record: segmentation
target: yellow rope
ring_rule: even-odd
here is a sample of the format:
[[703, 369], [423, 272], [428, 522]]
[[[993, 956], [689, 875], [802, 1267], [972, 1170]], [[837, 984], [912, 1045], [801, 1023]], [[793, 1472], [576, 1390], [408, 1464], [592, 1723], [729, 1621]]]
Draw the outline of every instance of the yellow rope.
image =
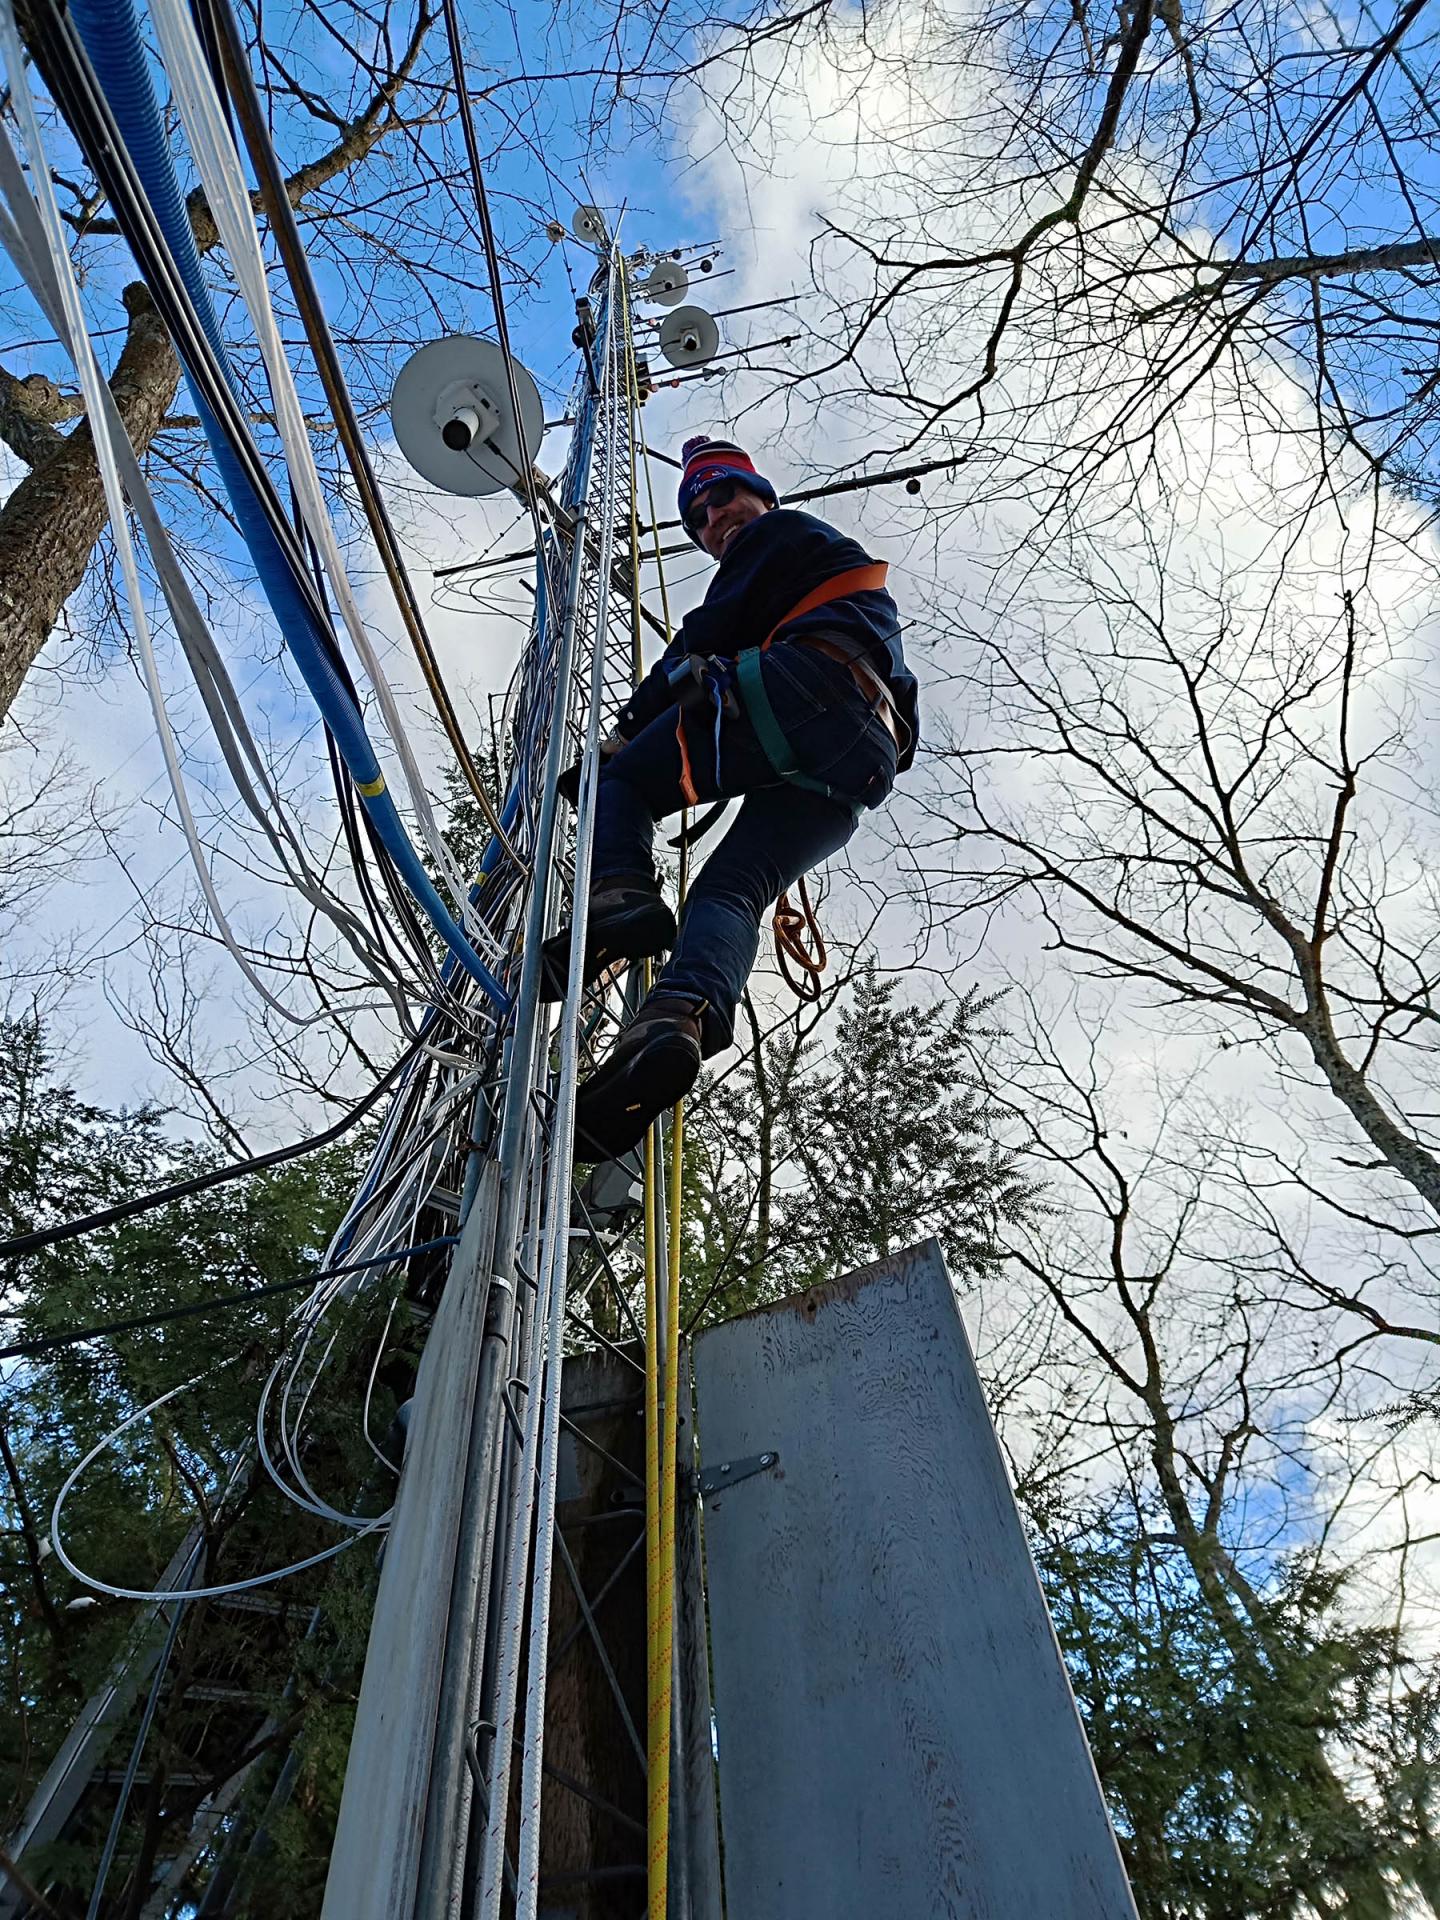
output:
[[[664, 1373], [655, 1334], [661, 1321], [658, 1240], [660, 1193], [660, 1123], [647, 1130], [644, 1151], [644, 1192], [646, 1327], [647, 1777], [648, 1920], [667, 1920], [676, 1523], [676, 1475], [678, 1444], [681, 1240], [680, 1227], [683, 1179], [684, 1103], [677, 1103], [673, 1115], [670, 1146]], [[629, 305], [629, 290], [623, 274], [621, 296], [629, 396], [630, 554], [633, 670], [637, 685], [643, 674], [636, 436], [643, 450], [651, 532], [659, 565], [660, 541], [648, 456], [643, 440]], [[659, 576], [667, 647], [672, 631], [663, 564]], [[682, 848], [679, 901], [682, 908], [688, 876], [688, 848]], [[643, 977], [647, 992], [652, 979], [648, 960]]]
[[[673, 1610], [677, 1523], [676, 1483], [678, 1452], [680, 1301], [682, 1250], [681, 1232], [684, 1158], [684, 1101], [674, 1107], [670, 1140], [668, 1254], [666, 1382], [675, 1384], [667, 1395], [664, 1411], [665, 1434], [661, 1459], [661, 1554], [660, 1587], [663, 1666], [667, 1684], [667, 1730], [669, 1722], [668, 1684], [672, 1666]], [[636, 417], [644, 463], [647, 498], [667, 648], [673, 633], [648, 448], [637, 407]], [[677, 910], [684, 910], [689, 869], [688, 812], [682, 809], [682, 830]], [[634, 556], [638, 598], [638, 550]], [[651, 1920], [663, 1920], [663, 1913]]]
[[[662, 1580], [666, 1528], [663, 1508], [662, 1433], [669, 1416], [662, 1406], [659, 1341], [660, 1285], [658, 1267], [658, 1122], [647, 1130], [644, 1142], [645, 1393], [646, 1472], [645, 1476], [647, 1701], [647, 1875], [649, 1920], [667, 1920], [668, 1892], [671, 1626], [673, 1619], [673, 1583]], [[639, 533], [634, 425], [638, 414], [628, 281], [621, 271], [621, 302], [629, 403], [630, 559], [632, 599], [632, 671], [636, 685], [643, 676], [639, 573]], [[647, 993], [652, 983], [652, 963], [645, 961], [642, 979]], [[673, 1403], [673, 1390], [665, 1397]]]
[[[659, 1640], [654, 1656], [664, 1702], [655, 1709], [663, 1718], [664, 1774], [651, 1776], [651, 1920], [667, 1920], [664, 1878], [658, 1907], [654, 1896], [656, 1860], [662, 1831], [665, 1845], [660, 1862], [662, 1874], [668, 1872], [670, 1747], [677, 1514], [676, 1484], [678, 1439], [681, 1246], [680, 1231], [683, 1175], [684, 1102], [677, 1102], [673, 1114], [670, 1144], [665, 1386], [659, 1496], [660, 1546], [657, 1605]], [[656, 1821], [660, 1785], [664, 1786], [663, 1826]]]
[[647, 1871], [650, 1920], [666, 1920], [668, 1896], [670, 1670], [668, 1652], [662, 1672], [660, 1665], [663, 1545], [662, 1541], [661, 1478], [657, 1471], [657, 1443], [661, 1425], [657, 1344], [653, 1336], [658, 1323], [659, 1294], [657, 1250], [656, 1126], [644, 1135], [644, 1189], [646, 1326], [645, 1421], [647, 1448], [645, 1483], [646, 1542], [647, 1712]]

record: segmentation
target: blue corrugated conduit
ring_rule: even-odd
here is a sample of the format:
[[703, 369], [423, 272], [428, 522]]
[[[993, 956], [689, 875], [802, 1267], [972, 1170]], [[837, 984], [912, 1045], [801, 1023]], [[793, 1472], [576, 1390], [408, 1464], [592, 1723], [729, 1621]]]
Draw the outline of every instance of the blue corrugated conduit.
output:
[[[434, 886], [391, 798], [357, 703], [329, 657], [334, 637], [325, 633], [234, 447], [188, 373], [187, 383], [259, 579], [295, 663], [336, 742], [346, 768], [395, 867], [458, 962], [502, 1010], [510, 998], [482, 961]], [[168, 147], [136, 11], [129, 0], [72, 0], [71, 14], [200, 323], [231, 391], [240, 397], [202, 272], [201, 263]]]

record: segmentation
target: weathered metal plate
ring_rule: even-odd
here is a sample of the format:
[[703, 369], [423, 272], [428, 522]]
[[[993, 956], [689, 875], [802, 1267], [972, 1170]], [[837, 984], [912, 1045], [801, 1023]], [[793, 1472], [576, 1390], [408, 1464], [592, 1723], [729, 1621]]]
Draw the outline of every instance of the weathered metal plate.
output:
[[498, 1181], [492, 1162], [476, 1195], [422, 1356], [404, 1462], [373, 1617], [358, 1708], [322, 1911], [325, 1920], [407, 1920], [414, 1910], [446, 1647], [448, 1608], [464, 1501], [464, 1468], [481, 1353]]
[[777, 1466], [704, 1501], [725, 1889], [730, 1914], [793, 1920], [1134, 1920], [1135, 1910], [940, 1249], [935, 1241], [704, 1334], [695, 1345], [699, 1427], [704, 1469], [774, 1450]]

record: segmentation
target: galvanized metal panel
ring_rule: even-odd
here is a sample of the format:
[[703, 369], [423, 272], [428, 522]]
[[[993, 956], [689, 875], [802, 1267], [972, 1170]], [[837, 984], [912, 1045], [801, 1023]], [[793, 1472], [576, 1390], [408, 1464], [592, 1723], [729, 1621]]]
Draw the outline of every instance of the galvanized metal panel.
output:
[[493, 1161], [483, 1172], [422, 1357], [404, 1463], [382, 1569], [322, 1912], [325, 1920], [405, 1920], [414, 1906], [464, 1487], [463, 1478], [484, 1322], [496, 1204], [496, 1173]]
[[775, 1451], [776, 1465], [705, 1498], [705, 1525], [726, 1900], [730, 1914], [801, 1920], [1134, 1920], [1134, 1907], [939, 1246], [933, 1242], [702, 1335], [695, 1356], [703, 1478], [713, 1482], [721, 1465]]

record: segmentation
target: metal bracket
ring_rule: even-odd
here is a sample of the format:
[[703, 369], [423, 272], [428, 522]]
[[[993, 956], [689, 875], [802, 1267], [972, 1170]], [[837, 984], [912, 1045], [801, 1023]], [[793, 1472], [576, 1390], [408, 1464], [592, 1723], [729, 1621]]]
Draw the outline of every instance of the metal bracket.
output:
[[778, 1451], [773, 1450], [702, 1469], [699, 1485], [702, 1496], [719, 1493], [772, 1468], [778, 1463]]

